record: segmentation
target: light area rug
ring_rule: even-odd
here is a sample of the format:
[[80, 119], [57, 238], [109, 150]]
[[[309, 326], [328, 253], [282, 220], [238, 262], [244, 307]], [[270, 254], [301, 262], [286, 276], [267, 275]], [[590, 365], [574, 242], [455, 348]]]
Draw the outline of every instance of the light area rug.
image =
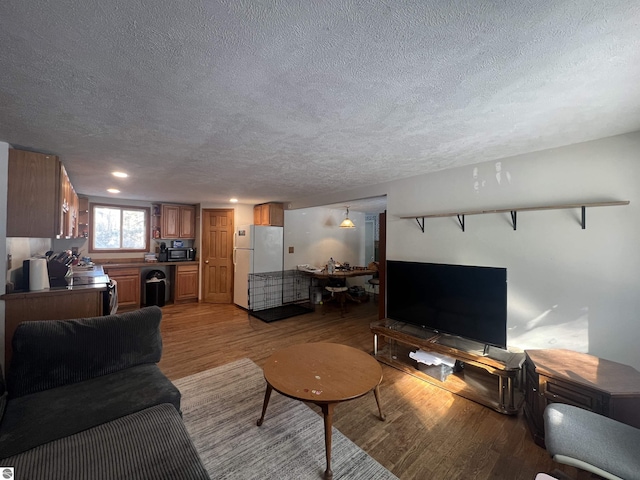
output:
[[[322, 479], [326, 467], [323, 418], [303, 403], [286, 397], [273, 391], [263, 425], [259, 427], [255, 424], [260, 416], [266, 387], [262, 369], [247, 358], [180, 379], [174, 382], [182, 394], [181, 406], [185, 425], [206, 468], [212, 479]], [[334, 427], [332, 438], [332, 469], [335, 479], [398, 479]]]

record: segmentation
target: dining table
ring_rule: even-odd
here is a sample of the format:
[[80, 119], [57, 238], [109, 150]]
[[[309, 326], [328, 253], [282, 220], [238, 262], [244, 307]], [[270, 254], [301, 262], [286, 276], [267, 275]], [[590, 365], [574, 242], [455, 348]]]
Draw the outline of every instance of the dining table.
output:
[[325, 269], [321, 272], [314, 272], [310, 274], [315, 278], [321, 279], [344, 278], [348, 278], [362, 276], [371, 276], [377, 274], [378, 270], [366, 268], [352, 267], [352, 268], [343, 270], [339, 269], [329, 274]]
[[[321, 271], [310, 271], [300, 270], [307, 274], [313, 279], [317, 279], [323, 287], [331, 293], [331, 299], [340, 305], [341, 316], [346, 312], [346, 300], [356, 303], [361, 303], [361, 300], [353, 297], [349, 292], [345, 284], [347, 278], [352, 278], [362, 276], [373, 276], [378, 273], [378, 269], [373, 269], [361, 267], [351, 267], [348, 269], [338, 269], [331, 273], [324, 269]], [[327, 302], [319, 302], [325, 305]], [[310, 290], [314, 287], [312, 283]]]

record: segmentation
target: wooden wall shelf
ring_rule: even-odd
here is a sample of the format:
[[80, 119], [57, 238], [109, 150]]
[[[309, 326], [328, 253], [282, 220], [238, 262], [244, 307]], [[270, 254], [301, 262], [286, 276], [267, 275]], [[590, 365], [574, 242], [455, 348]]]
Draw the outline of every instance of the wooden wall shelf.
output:
[[503, 213], [510, 213], [512, 218], [513, 231], [517, 229], [517, 212], [568, 209], [580, 208], [582, 217], [581, 225], [584, 230], [586, 227], [586, 207], [593, 207], [618, 206], [628, 205], [631, 201], [611, 201], [607, 202], [589, 202], [570, 204], [562, 204], [539, 206], [519, 207], [499, 209], [484, 210], [464, 211], [430, 214], [422, 214], [405, 216], [401, 216], [402, 219], [415, 219], [424, 234], [424, 221], [428, 218], [457, 217], [463, 232], [465, 231], [465, 216], [471, 215]]

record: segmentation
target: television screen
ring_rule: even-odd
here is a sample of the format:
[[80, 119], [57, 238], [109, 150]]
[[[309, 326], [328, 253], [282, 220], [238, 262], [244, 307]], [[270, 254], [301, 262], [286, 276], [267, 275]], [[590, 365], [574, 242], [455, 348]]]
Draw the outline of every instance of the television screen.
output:
[[506, 268], [453, 265], [398, 261], [389, 260], [387, 264], [387, 318], [416, 325], [442, 333], [455, 335], [506, 349], [507, 297]]

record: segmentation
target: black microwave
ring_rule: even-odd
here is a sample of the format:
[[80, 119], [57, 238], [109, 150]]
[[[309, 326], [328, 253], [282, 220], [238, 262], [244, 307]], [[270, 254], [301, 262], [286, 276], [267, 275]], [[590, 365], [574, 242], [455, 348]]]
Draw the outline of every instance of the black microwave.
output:
[[191, 261], [195, 260], [195, 248], [188, 248], [167, 248], [167, 262], [186, 261]]

